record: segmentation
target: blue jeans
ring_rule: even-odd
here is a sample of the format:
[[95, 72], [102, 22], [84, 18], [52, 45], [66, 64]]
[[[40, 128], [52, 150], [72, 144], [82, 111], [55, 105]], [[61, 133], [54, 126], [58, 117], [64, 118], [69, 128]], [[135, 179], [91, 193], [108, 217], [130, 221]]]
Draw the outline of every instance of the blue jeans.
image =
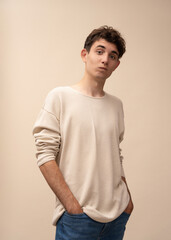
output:
[[93, 220], [84, 213], [80, 214], [75, 214], [71, 215], [66, 212], [64, 212], [64, 213], [58, 221], [57, 223], [56, 232], [56, 236], [55, 240], [122, 240], [124, 235], [125, 230], [127, 221], [128, 221], [130, 215], [125, 212], [124, 212], [116, 219], [108, 223], [101, 223]]

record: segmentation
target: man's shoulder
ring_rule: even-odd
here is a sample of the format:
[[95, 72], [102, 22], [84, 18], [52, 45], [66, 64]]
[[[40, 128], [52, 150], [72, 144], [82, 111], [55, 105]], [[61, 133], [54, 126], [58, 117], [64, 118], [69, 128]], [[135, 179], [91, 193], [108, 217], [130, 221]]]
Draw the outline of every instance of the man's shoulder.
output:
[[59, 86], [57, 87], [56, 87], [52, 89], [48, 92], [46, 97], [46, 101], [52, 101], [57, 99], [61, 99], [60, 98], [63, 94], [68, 93], [69, 88], [67, 87], [69, 86]]
[[68, 86], [59, 86], [57, 87], [56, 87], [50, 90], [48, 94], [49, 95], [57, 95], [61, 93], [63, 93], [67, 91], [68, 91]]
[[122, 100], [118, 97], [112, 94], [106, 93], [108, 96], [108, 97], [111, 101], [116, 103], [120, 105], [123, 105]]
[[66, 86], [58, 86], [60, 87], [56, 87], [50, 90], [47, 94], [45, 98], [44, 104], [43, 105], [43, 109], [44, 109], [49, 112], [55, 115], [55, 116], [59, 116], [60, 108], [61, 108], [61, 104], [63, 96], [63, 95], [67, 96], [67, 94], [63, 94], [68, 92], [68, 87]]
[[61, 100], [61, 96], [67, 91], [67, 86], [58, 86], [60, 87], [56, 87], [50, 90], [47, 94], [45, 98], [44, 107], [45, 108], [49, 109], [54, 108], [59, 108]]

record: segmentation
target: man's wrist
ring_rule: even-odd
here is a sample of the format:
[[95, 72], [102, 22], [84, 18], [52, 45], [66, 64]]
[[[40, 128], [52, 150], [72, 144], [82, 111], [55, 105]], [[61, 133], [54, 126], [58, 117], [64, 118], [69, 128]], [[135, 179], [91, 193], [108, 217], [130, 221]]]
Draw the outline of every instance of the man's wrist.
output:
[[68, 200], [66, 206], [66, 211], [71, 214], [78, 214], [83, 213], [83, 210], [76, 198], [73, 196], [69, 199]]

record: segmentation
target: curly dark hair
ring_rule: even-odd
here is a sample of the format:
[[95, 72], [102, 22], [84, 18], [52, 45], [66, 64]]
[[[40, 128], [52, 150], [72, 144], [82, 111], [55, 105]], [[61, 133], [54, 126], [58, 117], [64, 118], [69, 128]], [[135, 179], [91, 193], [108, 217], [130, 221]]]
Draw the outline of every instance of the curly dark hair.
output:
[[119, 54], [119, 57], [120, 59], [125, 52], [126, 50], [126, 45], [125, 41], [122, 37], [120, 33], [112, 27], [106, 25], [99, 28], [95, 29], [90, 33], [86, 39], [84, 46], [85, 49], [89, 52], [94, 42], [102, 38], [111, 43], [115, 44], [118, 50]]

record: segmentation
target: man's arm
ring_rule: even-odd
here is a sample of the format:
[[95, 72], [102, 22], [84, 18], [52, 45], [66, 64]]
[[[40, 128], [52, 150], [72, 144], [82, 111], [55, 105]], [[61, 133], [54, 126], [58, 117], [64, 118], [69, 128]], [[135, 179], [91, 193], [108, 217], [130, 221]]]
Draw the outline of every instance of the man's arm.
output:
[[130, 200], [127, 207], [124, 212], [127, 212], [125, 213], [131, 214], [133, 210], [134, 206], [132, 200], [130, 192], [126, 181], [126, 178], [122, 176], [122, 179], [125, 183], [127, 187], [128, 192], [130, 196]]
[[53, 161], [49, 161], [39, 167], [42, 173], [50, 187], [63, 205], [67, 212], [71, 214], [78, 214], [83, 213], [83, 211], [79, 203], [70, 190], [64, 179], [64, 178], [56, 162], [57, 161], [51, 160]]

